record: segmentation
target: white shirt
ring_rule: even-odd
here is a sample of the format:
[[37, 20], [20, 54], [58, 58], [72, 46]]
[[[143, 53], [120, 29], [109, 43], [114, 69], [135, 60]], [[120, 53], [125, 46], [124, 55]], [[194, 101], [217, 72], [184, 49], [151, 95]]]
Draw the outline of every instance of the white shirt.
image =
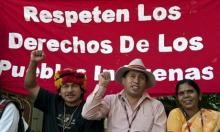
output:
[[0, 131], [3, 132], [17, 132], [19, 119], [19, 112], [16, 107], [13, 103], [11, 103], [7, 105], [0, 119]]

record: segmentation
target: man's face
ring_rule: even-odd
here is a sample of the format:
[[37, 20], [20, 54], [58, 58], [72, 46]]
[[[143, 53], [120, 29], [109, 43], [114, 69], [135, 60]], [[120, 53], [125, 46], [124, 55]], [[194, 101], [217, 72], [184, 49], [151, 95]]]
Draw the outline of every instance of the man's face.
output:
[[186, 83], [180, 85], [177, 93], [177, 97], [179, 102], [184, 109], [198, 109], [199, 96], [197, 92], [193, 87]]
[[65, 84], [61, 86], [60, 92], [59, 94], [61, 95], [65, 102], [68, 106], [72, 106], [76, 105], [81, 101], [81, 97], [82, 91], [80, 88], [80, 85], [72, 83], [65, 83]]
[[126, 94], [130, 95], [128, 96], [136, 97], [140, 97], [142, 96], [144, 92], [146, 87], [146, 83], [147, 79], [144, 73], [138, 71], [132, 70], [128, 72], [126, 76], [122, 78], [122, 83], [124, 86]]

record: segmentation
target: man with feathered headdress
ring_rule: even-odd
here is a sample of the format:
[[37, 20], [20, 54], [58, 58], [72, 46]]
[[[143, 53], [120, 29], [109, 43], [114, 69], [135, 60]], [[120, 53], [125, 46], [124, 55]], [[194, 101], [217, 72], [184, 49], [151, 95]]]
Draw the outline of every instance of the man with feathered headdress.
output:
[[83, 99], [86, 87], [86, 74], [70, 68], [67, 68], [57, 72], [54, 77], [55, 87], [57, 88], [58, 94], [53, 94], [39, 86], [36, 81], [36, 69], [39, 62], [44, 59], [44, 52], [40, 50], [36, 50], [31, 52], [30, 64], [25, 77], [25, 86], [30, 92], [34, 100], [34, 106], [40, 110], [44, 113], [43, 128], [43, 132], [70, 132], [68, 131], [77, 132], [103, 132], [103, 125], [102, 121], [89, 121], [85, 119], [81, 116], [81, 112], [85, 101]]

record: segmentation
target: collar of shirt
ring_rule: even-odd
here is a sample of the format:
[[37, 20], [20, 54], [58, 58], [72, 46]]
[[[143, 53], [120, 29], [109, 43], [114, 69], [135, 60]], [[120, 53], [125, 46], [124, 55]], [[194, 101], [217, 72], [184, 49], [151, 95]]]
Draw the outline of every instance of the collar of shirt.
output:
[[[140, 105], [141, 105], [144, 100], [152, 100], [152, 96], [151, 98], [150, 95], [148, 93], [144, 92], [144, 93], [140, 99], [139, 100], [135, 108], [135, 109]], [[119, 99], [120, 99], [122, 103], [126, 102], [127, 105], [129, 105], [128, 101], [125, 95], [125, 90], [122, 90], [122, 91], [117, 94], [119, 95], [117, 95]]]

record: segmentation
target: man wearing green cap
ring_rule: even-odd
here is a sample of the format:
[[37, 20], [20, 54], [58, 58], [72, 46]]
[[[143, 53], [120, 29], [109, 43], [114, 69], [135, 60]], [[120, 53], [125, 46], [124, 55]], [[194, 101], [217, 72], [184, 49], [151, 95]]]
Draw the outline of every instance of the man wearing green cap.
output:
[[91, 121], [84, 119], [81, 115], [82, 108], [84, 104], [83, 98], [85, 91], [86, 77], [85, 73], [82, 73], [70, 68], [64, 69], [55, 73], [54, 80], [55, 78], [55, 87], [57, 88], [58, 94], [54, 94], [40, 87], [36, 80], [36, 69], [39, 62], [43, 60], [45, 55], [43, 51], [39, 50], [31, 51], [31, 56], [29, 66], [25, 78], [25, 87], [29, 90], [31, 95], [34, 100], [34, 106], [40, 110], [44, 113], [43, 126], [43, 132], [103, 132], [103, 124], [102, 120], [98, 121]]

